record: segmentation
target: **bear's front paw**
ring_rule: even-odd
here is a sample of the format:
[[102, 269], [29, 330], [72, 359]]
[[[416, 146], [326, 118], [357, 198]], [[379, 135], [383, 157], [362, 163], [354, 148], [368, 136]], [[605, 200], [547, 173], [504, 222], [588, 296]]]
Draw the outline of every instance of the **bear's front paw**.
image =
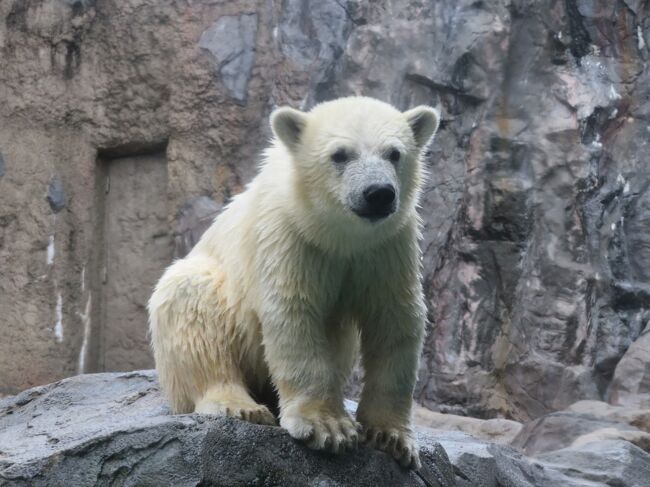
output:
[[409, 432], [394, 428], [378, 427], [366, 427], [364, 430], [364, 445], [381, 450], [391, 455], [404, 467], [411, 468], [415, 470], [419, 470], [421, 466], [417, 445]]
[[281, 426], [286, 429], [293, 438], [303, 441], [310, 449], [323, 450], [338, 454], [358, 447], [360, 425], [345, 413], [339, 415], [332, 413], [317, 411], [307, 412], [284, 414], [280, 422]]

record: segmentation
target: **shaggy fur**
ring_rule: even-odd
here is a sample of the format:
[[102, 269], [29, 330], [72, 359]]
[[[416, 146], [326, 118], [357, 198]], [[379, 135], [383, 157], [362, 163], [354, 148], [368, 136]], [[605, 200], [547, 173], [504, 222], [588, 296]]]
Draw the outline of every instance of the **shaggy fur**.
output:
[[[275, 415], [260, 401], [273, 387], [278, 394], [280, 426], [312, 448], [340, 452], [356, 446], [358, 439], [392, 454], [402, 465], [419, 468], [420, 462], [410, 428], [412, 397], [425, 323], [425, 308], [420, 279], [419, 221], [416, 211], [422, 175], [421, 154], [437, 129], [439, 116], [433, 108], [421, 107], [402, 113], [387, 104], [368, 98], [350, 97], [318, 105], [309, 114], [282, 107], [270, 117], [275, 138], [265, 156], [258, 176], [228, 205], [186, 258], [173, 262], [158, 283], [149, 304], [151, 338], [160, 382], [175, 413], [197, 412], [223, 414], [263, 424], [276, 424]], [[396, 209], [388, 217], [374, 221], [360, 217], [351, 209], [369, 183], [391, 181], [397, 189]], [[360, 349], [365, 372], [364, 386], [355, 421], [344, 411], [342, 389]], [[333, 163], [332, 154], [343, 147], [350, 161]], [[398, 163], [386, 160], [392, 148], [401, 151]]]

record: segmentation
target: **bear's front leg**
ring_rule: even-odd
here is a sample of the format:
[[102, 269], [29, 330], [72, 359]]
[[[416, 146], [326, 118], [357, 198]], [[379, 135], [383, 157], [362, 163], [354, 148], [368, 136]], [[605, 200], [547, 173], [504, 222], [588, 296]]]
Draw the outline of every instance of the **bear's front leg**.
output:
[[386, 306], [384, 313], [362, 327], [362, 361], [364, 369], [364, 385], [357, 413], [357, 420], [362, 423], [366, 445], [379, 449], [392, 455], [402, 466], [419, 469], [421, 465], [419, 460], [418, 447], [412, 436], [411, 421], [412, 396], [415, 383], [425, 321], [424, 314], [420, 310], [424, 308], [416, 304], [410, 308], [403, 308], [404, 304], [393, 303]]
[[325, 321], [336, 299], [340, 274], [334, 265], [324, 265], [317, 260], [318, 256], [305, 252], [295, 251], [294, 256], [299, 257], [291, 262], [292, 273], [285, 273], [282, 268], [269, 271], [262, 309], [260, 313], [265, 354], [273, 382], [279, 394], [280, 416], [280, 425], [288, 431], [293, 438], [303, 441], [310, 448], [338, 453], [357, 447], [360, 427], [345, 411], [343, 401], [343, 387], [347, 372], [342, 365], [337, 339], [329, 334]]
[[316, 323], [311, 320], [310, 313], [300, 314], [304, 317], [300, 320], [284, 319], [278, 322], [267, 319], [263, 327], [265, 352], [273, 380], [279, 393], [280, 413], [280, 425], [288, 431], [292, 437], [305, 442], [309, 448], [339, 453], [357, 447], [360, 426], [344, 410], [342, 391], [343, 378], [334, 363], [327, 338], [323, 332], [321, 323]]

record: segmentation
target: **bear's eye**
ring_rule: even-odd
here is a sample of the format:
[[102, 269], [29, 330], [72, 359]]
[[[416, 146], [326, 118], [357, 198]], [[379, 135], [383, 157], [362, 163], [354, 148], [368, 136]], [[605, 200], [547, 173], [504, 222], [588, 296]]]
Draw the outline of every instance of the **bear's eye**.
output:
[[401, 155], [400, 151], [398, 149], [394, 148], [389, 151], [388, 156], [389, 161], [394, 164], [398, 162], [399, 162]]
[[337, 150], [332, 154], [331, 158], [333, 162], [338, 164], [342, 164], [348, 161], [348, 155], [344, 148], [343, 150], [342, 148]]

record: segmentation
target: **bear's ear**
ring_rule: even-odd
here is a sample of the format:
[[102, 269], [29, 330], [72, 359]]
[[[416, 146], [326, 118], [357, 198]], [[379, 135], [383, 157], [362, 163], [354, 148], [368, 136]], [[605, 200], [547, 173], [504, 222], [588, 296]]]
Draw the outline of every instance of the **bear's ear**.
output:
[[422, 149], [428, 144], [437, 130], [439, 125], [440, 117], [439, 111], [431, 107], [422, 105], [403, 113], [413, 133], [417, 148]]
[[290, 150], [294, 150], [297, 146], [299, 142], [306, 125], [307, 119], [304, 113], [289, 107], [282, 107], [275, 110], [271, 116], [271, 126], [275, 136], [287, 146]]

